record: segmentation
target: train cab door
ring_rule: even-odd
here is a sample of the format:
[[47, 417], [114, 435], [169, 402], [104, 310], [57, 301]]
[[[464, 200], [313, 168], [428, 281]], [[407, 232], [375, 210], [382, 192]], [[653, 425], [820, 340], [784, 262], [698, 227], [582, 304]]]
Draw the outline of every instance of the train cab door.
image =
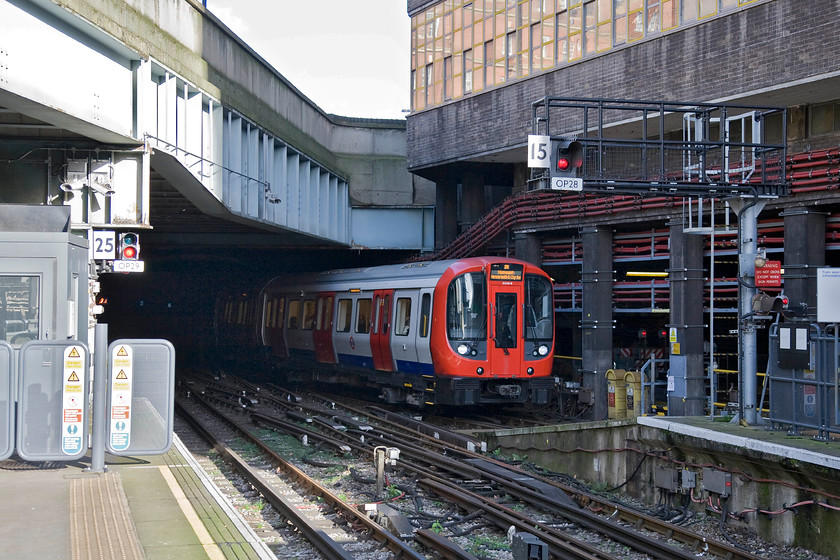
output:
[[490, 337], [488, 355], [493, 374], [503, 375], [520, 374], [524, 355], [524, 349], [522, 328], [523, 320], [521, 316], [524, 298], [524, 285], [522, 279], [522, 270], [504, 271], [491, 270], [491, 276], [489, 284], [489, 292], [491, 311]]
[[322, 363], [336, 363], [336, 356], [334, 348], [332, 335], [333, 319], [333, 308], [335, 297], [335, 292], [318, 294], [316, 301], [316, 319], [313, 328], [313, 338], [316, 360]]
[[393, 371], [393, 359], [390, 346], [390, 341], [392, 328], [391, 321], [393, 290], [374, 290], [374, 314], [370, 336], [372, 356], [375, 369], [382, 371]]

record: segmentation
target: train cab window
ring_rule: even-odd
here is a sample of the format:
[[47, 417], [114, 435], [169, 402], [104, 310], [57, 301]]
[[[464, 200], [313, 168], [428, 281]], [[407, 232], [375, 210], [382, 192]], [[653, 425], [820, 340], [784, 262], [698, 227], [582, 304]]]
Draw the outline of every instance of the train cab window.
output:
[[287, 329], [298, 329], [300, 324], [301, 304], [300, 300], [294, 300], [289, 302], [289, 314], [287, 322]]
[[303, 303], [303, 315], [302, 330], [312, 330], [314, 327], [316, 318], [315, 307], [315, 300], [305, 300]]
[[553, 286], [548, 278], [528, 273], [525, 284], [525, 304], [524, 308], [525, 318], [525, 338], [534, 342], [552, 340], [554, 333], [554, 325]]
[[485, 275], [481, 272], [464, 273], [454, 278], [448, 287], [447, 298], [447, 332], [450, 340], [470, 340], [474, 341], [487, 340], [487, 299]]
[[338, 302], [338, 310], [336, 320], [336, 332], [349, 332], [350, 330], [352, 318], [352, 299], [340, 299]]
[[372, 299], [359, 299], [358, 302], [356, 326], [356, 333], [369, 333], [370, 331]]
[[410, 333], [411, 311], [411, 298], [397, 298], [396, 307], [395, 330], [394, 334], [398, 336], [406, 336]]
[[430, 329], [431, 299], [431, 294], [426, 293], [421, 296], [419, 335], [424, 338], [428, 337]]

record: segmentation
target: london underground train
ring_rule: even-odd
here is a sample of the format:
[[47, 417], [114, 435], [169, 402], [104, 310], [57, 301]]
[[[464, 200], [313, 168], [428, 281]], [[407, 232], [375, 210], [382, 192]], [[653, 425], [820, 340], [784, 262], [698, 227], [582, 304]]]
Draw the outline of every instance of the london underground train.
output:
[[301, 380], [378, 388], [384, 401], [423, 407], [427, 405], [481, 405], [495, 403], [546, 404], [552, 396], [555, 380], [551, 377], [554, 339], [554, 313], [552, 281], [544, 271], [526, 262], [506, 258], [480, 257], [457, 260], [414, 263], [329, 271], [305, 277], [277, 277], [263, 287], [255, 311], [259, 339], [270, 357]]

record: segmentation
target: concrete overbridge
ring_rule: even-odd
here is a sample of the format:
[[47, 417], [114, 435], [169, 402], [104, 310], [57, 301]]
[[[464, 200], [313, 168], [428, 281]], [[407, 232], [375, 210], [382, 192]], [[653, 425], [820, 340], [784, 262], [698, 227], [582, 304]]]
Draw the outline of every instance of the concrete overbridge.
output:
[[0, 0], [0, 204], [70, 205], [72, 231], [87, 237], [96, 229], [139, 230], [144, 246], [260, 248], [269, 247], [343, 249], [360, 247], [416, 251], [433, 247], [434, 186], [408, 173], [405, 164], [405, 121], [347, 118], [325, 113], [241, 40], [199, 2], [187, 0], [104, 2], [98, 1]]

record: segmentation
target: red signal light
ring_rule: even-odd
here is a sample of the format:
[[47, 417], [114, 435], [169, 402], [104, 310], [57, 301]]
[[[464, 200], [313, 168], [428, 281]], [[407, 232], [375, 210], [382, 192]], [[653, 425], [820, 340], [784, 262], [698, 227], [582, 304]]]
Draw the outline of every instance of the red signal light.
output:
[[132, 246], [128, 246], [123, 249], [122, 254], [122, 258], [125, 259], [133, 259], [137, 256], [137, 252], [136, 248]]
[[571, 163], [569, 159], [565, 158], [559, 158], [557, 162], [557, 169], [561, 171], [566, 171], [571, 167]]

